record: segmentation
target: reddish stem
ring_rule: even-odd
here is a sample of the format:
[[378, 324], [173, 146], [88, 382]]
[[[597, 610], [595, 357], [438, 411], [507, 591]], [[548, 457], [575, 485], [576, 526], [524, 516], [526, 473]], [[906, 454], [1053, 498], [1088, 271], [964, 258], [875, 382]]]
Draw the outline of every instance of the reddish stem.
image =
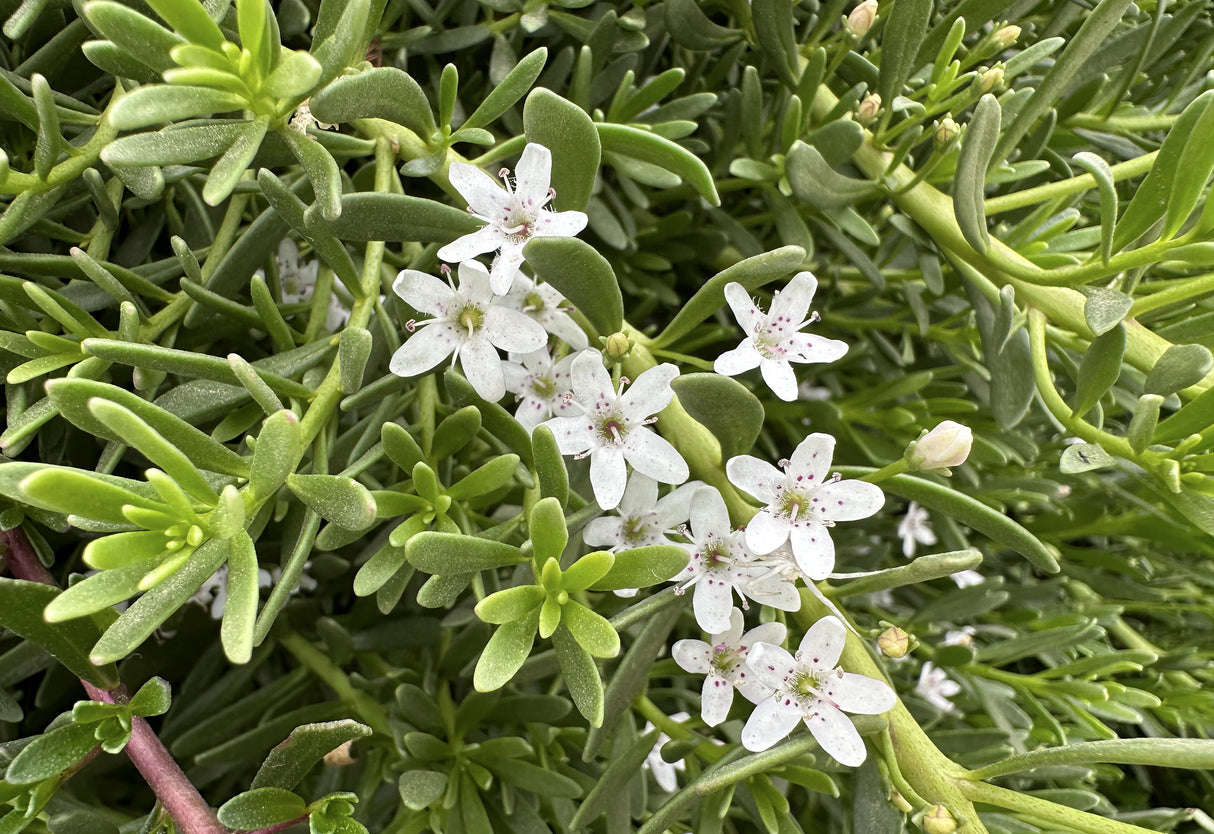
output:
[[309, 815], [305, 815], [286, 822], [249, 832], [249, 834], [275, 834], [309, 819]]
[[[184, 834], [228, 834], [228, 829], [219, 822], [214, 812], [166, 749], [145, 720], [136, 716], [132, 721], [131, 738], [126, 747], [127, 755]], [[9, 570], [16, 578], [56, 587], [58, 583], [42, 564], [19, 527], [8, 531], [0, 531], [0, 540], [7, 553]], [[91, 699], [107, 703], [126, 703], [130, 698], [122, 685], [111, 691], [100, 689], [82, 680], [82, 684]]]

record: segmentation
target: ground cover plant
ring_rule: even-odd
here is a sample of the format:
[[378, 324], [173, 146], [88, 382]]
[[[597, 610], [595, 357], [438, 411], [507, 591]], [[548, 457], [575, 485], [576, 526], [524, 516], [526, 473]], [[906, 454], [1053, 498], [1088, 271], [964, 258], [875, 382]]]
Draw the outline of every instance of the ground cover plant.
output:
[[1114, 0], [742, 0], [596, 3], [591, 0], [0, 0], [0, 358], [6, 378], [0, 486], [0, 833], [228, 832], [802, 832], [1016, 834], [1214, 831], [1212, 648], [1214, 526], [1214, 27], [1210, 3]]

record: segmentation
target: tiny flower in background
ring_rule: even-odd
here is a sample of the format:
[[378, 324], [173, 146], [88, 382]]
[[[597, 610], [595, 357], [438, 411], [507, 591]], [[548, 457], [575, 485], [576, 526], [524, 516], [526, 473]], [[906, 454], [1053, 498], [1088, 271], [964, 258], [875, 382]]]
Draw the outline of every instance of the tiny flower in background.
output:
[[451, 184], [468, 203], [468, 212], [487, 223], [484, 227], [443, 246], [437, 254], [440, 259], [452, 263], [463, 262], [487, 252], [498, 252], [492, 266], [491, 288], [495, 294], [502, 295], [510, 290], [523, 259], [522, 249], [532, 237], [574, 236], [585, 227], [588, 215], [579, 211], [555, 212], [545, 207], [556, 196], [551, 187], [551, 153], [546, 147], [532, 143], [526, 146], [517, 165], [513, 185], [505, 168], [499, 172], [504, 188], [485, 172], [473, 165], [457, 162], [450, 165], [449, 176]]
[[667, 363], [646, 370], [624, 390], [624, 385], [617, 394], [598, 350], [589, 349], [577, 354], [572, 363], [572, 403], [581, 415], [554, 418], [543, 423], [552, 430], [561, 453], [591, 458], [590, 479], [596, 501], [603, 510], [613, 509], [620, 503], [627, 481], [627, 464], [660, 482], [675, 484], [684, 482], [689, 476], [688, 466], [674, 446], [647, 427], [652, 421], [651, 416], [664, 409], [674, 397], [671, 382], [679, 373], [677, 366]]
[[884, 504], [884, 495], [877, 486], [862, 481], [827, 478], [836, 441], [829, 434], [813, 433], [800, 443], [789, 461], [781, 461], [783, 472], [761, 459], [746, 455], [730, 458], [726, 467], [729, 479], [734, 485], [768, 505], [746, 524], [746, 543], [759, 556], [771, 553], [787, 541], [802, 572], [813, 581], [824, 579], [834, 571], [835, 552], [828, 528], [840, 521], [858, 520], [873, 515]]
[[906, 514], [898, 524], [897, 533], [902, 542], [902, 550], [905, 557], [909, 558], [913, 557], [917, 545], [931, 546], [937, 543], [937, 539], [929, 523], [929, 515], [926, 509], [912, 501], [908, 505]]
[[[208, 578], [188, 600], [207, 608], [212, 619], [221, 620], [226, 606], [228, 565], [221, 565], [213, 575]], [[258, 568], [258, 588], [269, 588], [275, 584], [276, 578], [270, 571], [264, 568]]]
[[865, 0], [854, 8], [844, 21], [844, 28], [850, 35], [856, 38], [861, 38], [868, 33], [878, 18], [878, 0]]
[[931, 661], [926, 661], [923, 666], [914, 691], [929, 703], [944, 712], [951, 712], [956, 709], [950, 699], [961, 692], [961, 686], [956, 682], [950, 679], [944, 671], [934, 665]]
[[769, 312], [765, 314], [756, 306], [743, 286], [735, 281], [725, 286], [725, 296], [738, 322], [747, 335], [738, 347], [719, 356], [714, 364], [714, 370], [721, 375], [735, 376], [758, 367], [766, 383], [780, 399], [791, 402], [797, 398], [798, 389], [796, 377], [790, 363], [814, 363], [831, 362], [845, 355], [849, 347], [841, 341], [800, 333], [801, 329], [816, 319], [807, 315], [817, 285], [816, 278], [809, 272], [801, 272], [794, 277], [783, 291], [774, 295]]
[[881, 714], [892, 708], [897, 700], [895, 692], [884, 682], [861, 675], [845, 672], [837, 665], [845, 643], [846, 627], [838, 618], [831, 616], [818, 620], [806, 633], [795, 656], [779, 646], [761, 643], [750, 649], [746, 662], [760, 680], [774, 689], [774, 695], [758, 704], [742, 731], [741, 740], [747, 750], [758, 752], [769, 748], [792, 732], [798, 723], [804, 722], [823, 750], [844, 765], [858, 766], [866, 759], [866, 750], [863, 740], [844, 711], [859, 714]]
[[530, 432], [542, 422], [554, 416], [567, 416], [574, 412], [568, 397], [570, 391], [572, 354], [555, 361], [546, 346], [524, 355], [511, 354], [509, 360], [502, 363], [506, 390], [515, 395], [518, 405], [515, 418]]
[[955, 645], [972, 646], [974, 642], [973, 638], [976, 632], [973, 626], [964, 626], [959, 629], [947, 631], [941, 645], [946, 646]]
[[948, 468], [963, 464], [971, 451], [973, 439], [972, 431], [968, 427], [946, 419], [930, 431], [926, 432], [908, 446], [905, 457], [911, 471], [937, 471], [948, 475]]
[[[677, 773], [685, 769], [685, 762], [681, 760], [672, 763], [664, 760], [661, 755], [661, 747], [671, 740], [670, 736], [663, 732], [659, 735], [653, 748], [642, 765], [651, 771], [659, 787], [668, 794], [676, 791], [678, 786]], [[678, 712], [668, 716], [671, 720], [681, 723], [689, 719], [690, 715], [685, 712]], [[654, 729], [654, 725], [648, 721], [642, 729], [642, 736]]]
[[577, 352], [588, 347], [588, 337], [567, 312], [571, 308], [562, 294], [549, 284], [537, 283], [521, 272], [515, 278], [513, 287], [504, 300], [504, 304], [518, 310], [533, 319], [550, 334], [558, 338]]
[[448, 356], [459, 358], [465, 376], [480, 396], [493, 403], [505, 395], [505, 380], [498, 349], [526, 354], [546, 345], [547, 335], [541, 326], [528, 317], [495, 301], [489, 285], [489, 275], [481, 264], [466, 260], [459, 267], [459, 285], [458, 290], [427, 274], [413, 270], [402, 270], [394, 284], [394, 291], [412, 307], [434, 318], [416, 324], [416, 331], [392, 357], [389, 369], [398, 376], [411, 377], [432, 369]]
[[702, 718], [708, 726], [716, 726], [726, 719], [732, 703], [735, 688], [754, 704], [773, 694], [773, 690], [758, 679], [745, 663], [750, 648], [759, 643], [782, 644], [786, 636], [786, 628], [782, 623], [774, 622], [763, 624], [743, 634], [744, 621], [742, 612], [735, 608], [730, 615], [728, 631], [711, 636], [710, 642], [687, 639], [676, 641], [670, 653], [680, 667], [689, 673], [706, 675], [702, 691]]
[[605, 548], [613, 552], [634, 548], [674, 543], [667, 537], [690, 518], [692, 496], [703, 484], [697, 480], [680, 486], [664, 497], [658, 499], [658, 483], [644, 474], [633, 472], [614, 515], [601, 516], [589, 522], [583, 530], [583, 539], [590, 547]]
[[862, 125], [868, 125], [876, 121], [881, 109], [882, 101], [881, 96], [876, 93], [870, 93], [862, 99], [857, 109], [856, 116], [856, 121]]
[[985, 579], [978, 571], [970, 569], [957, 572], [950, 576], [959, 589], [973, 586], [984, 583]]

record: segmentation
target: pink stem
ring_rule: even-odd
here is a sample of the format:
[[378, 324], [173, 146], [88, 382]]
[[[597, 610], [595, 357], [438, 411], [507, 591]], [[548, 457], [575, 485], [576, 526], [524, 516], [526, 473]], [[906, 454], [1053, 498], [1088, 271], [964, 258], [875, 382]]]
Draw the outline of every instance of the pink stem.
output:
[[[228, 834], [228, 829], [219, 822], [215, 814], [143, 718], [133, 717], [131, 738], [126, 747], [127, 755], [184, 834]], [[9, 569], [14, 577], [56, 587], [58, 583], [42, 564], [19, 527], [8, 531], [0, 531], [0, 540], [7, 553]], [[126, 703], [130, 698], [122, 685], [110, 692], [80, 681], [91, 699], [107, 703]]]
[[310, 815], [305, 815], [295, 819], [268, 827], [249, 832], [249, 834], [275, 834], [297, 824], [308, 820]]

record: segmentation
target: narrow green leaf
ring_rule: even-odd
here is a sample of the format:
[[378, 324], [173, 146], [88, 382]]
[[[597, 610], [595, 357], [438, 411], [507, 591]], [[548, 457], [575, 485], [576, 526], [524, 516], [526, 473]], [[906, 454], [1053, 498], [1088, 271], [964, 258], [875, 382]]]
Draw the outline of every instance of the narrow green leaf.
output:
[[131, 567], [137, 565], [144, 564], [144, 570], [150, 570], [153, 566], [147, 563], [166, 552], [166, 543], [168, 538], [162, 530], [140, 530], [140, 531], [116, 533], [89, 541], [82, 554], [82, 560], [91, 568], [102, 571]]
[[373, 345], [372, 333], [364, 327], [347, 327], [342, 330], [339, 341], [338, 359], [342, 392], [348, 395], [357, 392], [362, 386], [363, 378]]
[[[371, 0], [323, 0], [313, 32], [313, 54], [324, 69], [324, 78], [331, 78], [347, 67], [358, 62], [365, 53], [368, 39], [371, 33], [366, 31], [371, 7]], [[336, 12], [336, 17], [331, 16], [330, 9]]]
[[749, 390], [732, 378], [710, 373], [682, 374], [671, 383], [681, 404], [692, 418], [706, 427], [720, 442], [722, 460], [750, 451], [762, 428], [765, 414], [762, 404]]
[[560, 453], [553, 434], [546, 426], [539, 425], [532, 432], [532, 442], [537, 480], [539, 485], [541, 498], [555, 498], [562, 508], [567, 504], [569, 488], [568, 476], [563, 457]]
[[877, 89], [883, 103], [889, 106], [902, 94], [907, 81], [916, 69], [917, 57], [920, 47], [926, 36], [933, 9], [933, 0], [899, 0], [893, 7], [882, 29], [881, 42], [881, 56]]
[[176, 85], [149, 85], [135, 90], [121, 98], [110, 109], [109, 121], [119, 130], [130, 130], [198, 117], [244, 109], [247, 105], [245, 99], [233, 93], [204, 87]]
[[994, 95], [986, 94], [980, 100], [962, 138], [953, 190], [954, 214], [967, 242], [979, 252], [986, 252], [990, 239], [986, 223], [984, 190], [987, 170], [991, 162], [1000, 133], [1001, 109]]
[[330, 153], [318, 142], [293, 130], [287, 129], [279, 132], [296, 158], [304, 168], [312, 183], [317, 205], [324, 220], [333, 221], [341, 215], [343, 209], [342, 186], [340, 169]]
[[476, 406], [465, 406], [442, 420], [436, 428], [431, 446], [431, 459], [442, 460], [462, 449], [475, 438], [481, 427], [481, 416]]
[[205, 46], [216, 51], [222, 51], [222, 46], [225, 40], [219, 28], [207, 13], [201, 3], [191, 0], [147, 0], [147, 4], [163, 19], [177, 31], [191, 42]]
[[1214, 356], [1208, 348], [1199, 344], [1185, 344], [1170, 346], [1155, 363], [1144, 382], [1144, 391], [1150, 394], [1167, 396], [1196, 384], [1202, 380], [1214, 365]]
[[117, 169], [133, 166], [140, 167], [186, 164], [215, 157], [225, 152], [246, 129], [247, 122], [243, 120], [232, 120], [189, 125], [174, 125], [155, 132], [148, 132], [117, 138], [102, 150], [102, 160]]
[[1170, 239], [1179, 231], [1204, 195], [1208, 198], [1207, 183], [1214, 168], [1214, 91], [1207, 91], [1198, 100], [1205, 99], [1205, 106], [1185, 140], [1168, 192], [1167, 209], [1161, 239]]
[[470, 404], [476, 405], [481, 414], [484, 427], [493, 436], [500, 440], [521, 458], [522, 462], [529, 467], [533, 464], [533, 454], [529, 432], [517, 420], [498, 403], [490, 403], [481, 398], [463, 376], [456, 372], [449, 370], [443, 375], [444, 383], [455, 405], [460, 406]]
[[1171, 443], [1210, 428], [1209, 414], [1214, 413], [1214, 388], [1210, 388], [1200, 394], [1160, 424], [1155, 433], [1156, 442]]
[[671, 579], [687, 566], [689, 556], [687, 550], [677, 545], [656, 545], [625, 550], [615, 553], [614, 562], [609, 571], [589, 586], [589, 590], [608, 591], [648, 587]]
[[38, 115], [38, 127], [34, 158], [34, 172], [40, 180], [46, 180], [58, 159], [61, 144], [63, 140], [60, 134], [58, 114], [51, 89], [45, 78], [40, 73], [34, 73], [31, 78], [31, 89]]
[[623, 319], [623, 301], [618, 281], [610, 264], [596, 249], [580, 239], [563, 237], [537, 237], [530, 240], [524, 248], [524, 257], [539, 279], [550, 283], [584, 315], [600, 335], [609, 335], [621, 330]]
[[90, 649], [101, 633], [96, 623], [90, 618], [73, 619], [69, 622], [51, 624], [42, 616], [46, 607], [61, 594], [60, 590], [38, 583], [0, 577], [0, 626], [33, 643], [52, 655], [73, 674], [99, 687], [110, 689], [118, 685], [119, 680], [116, 668], [109, 664], [98, 666], [91, 663], [88, 656]]
[[493, 458], [470, 473], [446, 490], [446, 495], [454, 501], [462, 501], [494, 492], [512, 481], [520, 462], [519, 456], [512, 454], [505, 454]]
[[226, 597], [221, 628], [221, 639], [225, 654], [230, 662], [240, 664], [247, 663], [251, 657], [259, 596], [258, 562], [254, 544], [248, 533], [242, 530], [228, 540], [230, 550], [226, 580]]
[[251, 785], [252, 789], [265, 788], [294, 789], [307, 774], [325, 755], [346, 742], [369, 736], [372, 729], [361, 723], [348, 718], [335, 721], [302, 725], [291, 731], [287, 738], [272, 750], [260, 767]]
[[716, 190], [713, 176], [703, 161], [678, 144], [655, 133], [627, 125], [599, 123], [596, 127], [603, 151], [614, 153], [642, 161], [677, 174], [712, 205], [719, 206], [721, 202]]
[[302, 452], [302, 441], [298, 417], [292, 411], [284, 410], [266, 419], [258, 435], [251, 466], [249, 486], [256, 498], [263, 501], [271, 497], [285, 481], [288, 475], [293, 472]]
[[316, 474], [303, 475], [290, 473], [285, 480], [288, 488], [308, 506], [327, 520], [346, 530], [364, 530], [374, 524], [376, 516], [376, 503], [369, 490], [352, 478], [338, 475]]
[[694, 0], [667, 0], [662, 7], [664, 21], [671, 38], [678, 44], [688, 49], [699, 51], [711, 51], [738, 40], [744, 35], [740, 30], [721, 26], [711, 20]]
[[4, 780], [11, 785], [32, 784], [56, 777], [82, 760], [98, 745], [93, 727], [79, 724], [67, 724], [38, 737], [20, 751], [8, 766]]
[[620, 650], [620, 642], [618, 634], [605, 618], [574, 600], [571, 600], [562, 607], [561, 626], [567, 628], [581, 646], [593, 657], [610, 658], [617, 656]]
[[477, 617], [486, 623], [499, 625], [521, 620], [544, 602], [546, 595], [545, 590], [537, 585], [521, 585], [492, 593], [477, 604], [475, 610]]
[[262, 116], [248, 122], [237, 138], [213, 167], [203, 189], [203, 199], [209, 205], [216, 206], [229, 196], [245, 173], [260, 147], [267, 130], [269, 122], [269, 116]]
[[425, 455], [411, 434], [397, 423], [385, 422], [381, 429], [381, 441], [389, 458], [406, 473], [411, 473], [415, 465], [425, 459]]
[[1086, 443], [1079, 443], [1066, 447], [1061, 456], [1058, 470], [1064, 474], [1075, 474], [1099, 469], [1114, 465], [1117, 461], [1098, 444]]
[[356, 242], [373, 240], [390, 242], [409, 241], [446, 243], [462, 235], [474, 232], [483, 226], [483, 222], [471, 216], [467, 212], [430, 199], [389, 193], [362, 192], [343, 195], [340, 216], [335, 220], [327, 220], [322, 224], [324, 229], [343, 240]]
[[239, 794], [226, 802], [218, 811], [218, 819], [225, 826], [239, 830], [251, 830], [278, 825], [307, 815], [308, 805], [303, 799], [290, 791], [275, 787], [262, 787]]
[[855, 179], [838, 173], [828, 164], [820, 151], [816, 147], [797, 141], [793, 145], [786, 158], [786, 176], [798, 200], [821, 209], [834, 209], [850, 205], [876, 193], [875, 184], [871, 181]]
[[187, 42], [182, 37], [158, 24], [146, 16], [129, 7], [110, 0], [95, 0], [83, 4], [82, 9], [84, 16], [92, 27], [126, 54], [153, 70], [159, 73], [176, 65], [169, 53], [174, 47]]
[[560, 210], [584, 210], [591, 194], [601, 159], [600, 135], [589, 115], [579, 107], [543, 87], [534, 90], [528, 95], [524, 105], [523, 122], [527, 141], [544, 145], [552, 154], [552, 185], [556, 192], [554, 206]]
[[620, 796], [628, 793], [628, 785], [636, 776], [646, 758], [651, 754], [661, 731], [655, 728], [636, 739], [629, 747], [608, 763], [594, 786], [578, 807], [570, 823], [570, 827], [575, 830], [585, 829], [598, 817], [609, 810], [611, 806], [619, 801]]
[[1072, 414], [1079, 417], [1085, 415], [1116, 382], [1120, 374], [1126, 343], [1126, 330], [1121, 324], [1094, 339], [1080, 364]]
[[537, 502], [532, 508], [528, 517], [529, 534], [532, 542], [534, 557], [538, 564], [545, 564], [550, 558], [559, 561], [569, 539], [563, 510], [556, 498], [546, 498]]
[[[1114, 232], [1118, 210], [1118, 199], [1112, 172], [1104, 159], [1090, 152], [1081, 152], [1074, 155], [1073, 161], [1096, 180], [1100, 200], [1101, 230], [1101, 253], [1102, 261], [1107, 264], [1112, 254]], [[1097, 331], [1097, 335], [1104, 331]]]
[[437, 575], [458, 575], [516, 565], [527, 560], [517, 547], [486, 539], [458, 534], [435, 532], [421, 532], [409, 539], [406, 551], [408, 561], [420, 570]]
[[604, 694], [603, 685], [593, 658], [580, 644], [563, 624], [552, 635], [552, 640], [568, 691], [579, 711], [592, 727], [602, 726], [604, 711]]
[[339, 76], [314, 95], [309, 102], [313, 115], [321, 121], [336, 124], [344, 124], [360, 118], [380, 118], [403, 125], [416, 133], [424, 141], [428, 141], [437, 131], [432, 110], [424, 92], [414, 79], [404, 71], [393, 67], [380, 67], [366, 70], [358, 74]]
[[262, 89], [265, 94], [275, 98], [295, 101], [306, 98], [320, 80], [323, 70], [319, 62], [309, 53], [299, 50], [286, 51], [278, 65], [269, 75]]
[[1132, 414], [1131, 421], [1126, 431], [1126, 438], [1135, 452], [1142, 454], [1151, 443], [1158, 420], [1160, 410], [1164, 397], [1157, 394], [1148, 394], [1141, 396], [1135, 404]]
[[[160, 502], [149, 497], [149, 489], [142, 483], [72, 468], [47, 465], [9, 463], [0, 465], [0, 492], [12, 498], [55, 512], [67, 513], [98, 521], [121, 525], [129, 523], [121, 509], [127, 505], [155, 509], [161, 506]], [[15, 475], [24, 477], [13, 488], [11, 479]]]
[[48, 623], [63, 623], [101, 611], [113, 605], [127, 600], [138, 592], [140, 581], [149, 569], [149, 565], [137, 565], [132, 567], [106, 570], [75, 583], [66, 589], [47, 606], [43, 614]]
[[536, 81], [546, 62], [547, 52], [546, 47], [540, 47], [521, 59], [463, 123], [461, 130], [471, 128], [483, 127], [493, 122], [523, 97]]
[[514, 676], [530, 654], [534, 641], [538, 624], [539, 611], [537, 607], [529, 616], [499, 626], [483, 649], [474, 671], [474, 688], [479, 692], [489, 692], [501, 688]]
[[791, 0], [759, 0], [751, 3], [751, 19], [761, 51], [770, 62], [777, 76], [791, 89], [797, 89], [797, 70], [799, 62]]

